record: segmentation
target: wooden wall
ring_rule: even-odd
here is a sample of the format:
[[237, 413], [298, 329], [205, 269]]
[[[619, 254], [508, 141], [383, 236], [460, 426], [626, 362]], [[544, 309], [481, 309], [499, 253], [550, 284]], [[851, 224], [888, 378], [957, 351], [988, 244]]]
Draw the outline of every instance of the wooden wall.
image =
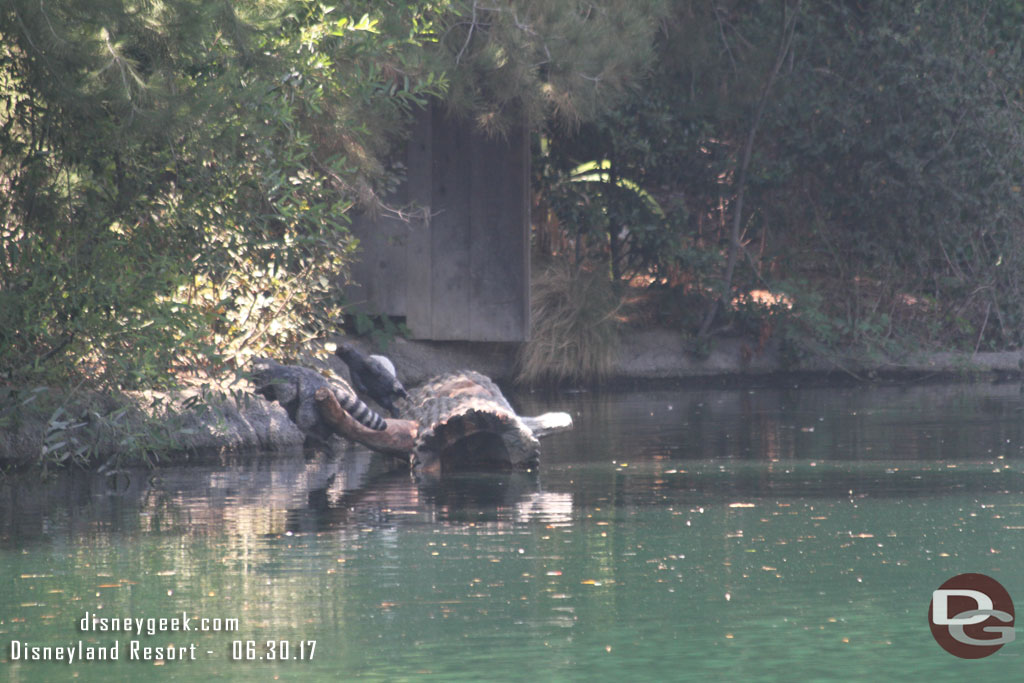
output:
[[353, 222], [353, 231], [360, 239], [359, 261], [351, 271], [357, 285], [347, 291], [367, 311], [405, 317], [414, 338], [436, 340], [525, 341], [529, 333], [530, 234], [529, 229], [529, 138], [525, 128], [512, 131], [503, 139], [492, 139], [475, 131], [469, 123], [449, 119], [437, 108], [419, 115], [407, 153], [407, 181], [389, 201], [394, 206], [412, 205], [412, 215], [405, 220], [387, 216], [362, 216]]

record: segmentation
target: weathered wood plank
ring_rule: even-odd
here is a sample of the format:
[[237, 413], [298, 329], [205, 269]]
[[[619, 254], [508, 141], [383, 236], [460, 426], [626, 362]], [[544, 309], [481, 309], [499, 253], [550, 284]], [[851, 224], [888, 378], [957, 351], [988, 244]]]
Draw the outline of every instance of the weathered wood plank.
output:
[[406, 257], [406, 323], [415, 338], [433, 339], [433, 271], [431, 225], [431, 216], [433, 204], [432, 161], [433, 154], [432, 107], [427, 107], [416, 114], [414, 127], [407, 151], [407, 172], [408, 198], [416, 214], [411, 221]]
[[521, 240], [518, 246], [523, 265], [521, 273], [521, 295], [519, 303], [522, 325], [517, 341], [528, 341], [531, 336], [531, 299], [530, 292], [532, 276], [531, 249], [532, 226], [531, 221], [532, 193], [532, 171], [531, 136], [529, 130], [529, 122], [524, 118], [520, 132], [522, 137], [517, 147], [512, 147], [511, 152], [514, 159], [518, 159], [519, 168], [515, 170], [521, 182], [518, 207], [512, 206], [514, 211], [517, 207], [521, 222]]
[[[407, 313], [407, 250], [410, 227], [405, 221], [387, 216], [373, 216], [362, 214], [353, 218], [350, 229], [360, 242], [356, 258], [351, 267], [352, 284], [347, 288], [350, 298], [362, 311], [374, 313], [385, 311], [391, 315], [402, 316]], [[404, 186], [387, 200], [400, 207], [404, 202], [406, 192]]]
[[528, 198], [528, 160], [527, 136], [522, 128], [516, 128], [503, 138], [490, 138], [480, 133], [473, 134], [470, 139], [470, 163], [472, 170], [470, 201], [470, 263], [469, 278], [472, 294], [469, 304], [469, 338], [481, 341], [520, 341], [527, 338], [529, 329], [528, 307], [522, 304], [528, 300], [529, 249]]
[[458, 340], [470, 338], [469, 319], [469, 306], [471, 291], [468, 280], [470, 261], [468, 248], [470, 237], [470, 221], [469, 208], [471, 181], [471, 168], [467, 162], [469, 151], [468, 123], [448, 118], [435, 108], [432, 126], [433, 163], [432, 168], [432, 205], [435, 211], [431, 221], [431, 250], [433, 308], [432, 313], [432, 340]]
[[385, 215], [356, 217], [351, 228], [362, 244], [358, 260], [352, 267], [353, 286], [348, 288], [349, 295], [365, 311], [405, 317], [414, 338], [443, 340], [522, 341], [529, 337], [529, 196], [529, 136], [525, 124], [494, 140], [473, 129], [471, 122], [448, 118], [437, 104], [417, 114], [406, 151], [407, 179], [387, 201], [393, 207], [412, 209], [406, 221]]

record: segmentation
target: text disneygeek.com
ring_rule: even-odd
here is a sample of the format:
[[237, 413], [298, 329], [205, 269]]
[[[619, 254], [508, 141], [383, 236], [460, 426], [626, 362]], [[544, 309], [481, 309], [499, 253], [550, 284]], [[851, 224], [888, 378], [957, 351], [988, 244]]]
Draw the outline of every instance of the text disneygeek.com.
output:
[[[225, 656], [234, 661], [308, 661], [314, 658], [316, 647], [316, 640], [294, 640], [281, 639], [259, 640], [235, 640], [212, 647], [205, 643], [201, 645], [189, 640], [192, 633], [208, 634], [238, 632], [240, 625], [238, 618], [204, 617], [191, 615], [185, 612], [169, 617], [154, 618], [110, 617], [87, 612], [77, 623], [78, 631], [94, 635], [112, 635], [114, 639], [104, 643], [91, 638], [57, 644], [10, 640], [7, 649], [7, 662], [61, 662], [69, 664], [85, 662], [118, 661], [122, 660], [155, 662], [192, 661], [205, 657]], [[142, 638], [171, 633], [179, 641], [166, 645], [153, 645]], [[117, 639], [117, 633], [137, 637], [124, 641]]]

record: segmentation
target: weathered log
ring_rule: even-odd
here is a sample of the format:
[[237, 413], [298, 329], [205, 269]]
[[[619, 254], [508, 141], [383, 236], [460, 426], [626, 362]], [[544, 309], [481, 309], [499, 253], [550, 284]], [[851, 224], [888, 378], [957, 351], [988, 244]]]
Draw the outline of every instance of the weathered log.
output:
[[532, 469], [539, 464], [540, 446], [535, 435], [515, 413], [498, 387], [488, 377], [473, 371], [464, 371], [436, 378], [413, 391], [409, 414], [419, 425], [412, 465], [420, 467], [432, 467], [439, 461], [447, 468], [468, 465], [508, 469]]
[[355, 395], [341, 378], [327, 378], [314, 370], [262, 360], [257, 363], [254, 375], [258, 392], [284, 406], [292, 419], [307, 435], [325, 441], [333, 434], [350, 439], [381, 453], [408, 458], [411, 465], [418, 468], [474, 466], [495, 469], [532, 469], [538, 465], [540, 450], [538, 437], [572, 428], [571, 418], [566, 413], [551, 413], [537, 417], [521, 418], [514, 411], [495, 383], [480, 373], [468, 371], [442, 376], [412, 391], [403, 418], [387, 420], [383, 430], [371, 429], [353, 418], [345, 409]]

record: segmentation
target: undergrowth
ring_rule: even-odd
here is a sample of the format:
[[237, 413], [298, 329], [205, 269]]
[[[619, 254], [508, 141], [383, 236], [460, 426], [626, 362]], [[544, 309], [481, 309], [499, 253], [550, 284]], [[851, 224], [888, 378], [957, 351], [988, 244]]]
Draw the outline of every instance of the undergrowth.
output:
[[577, 267], [568, 263], [556, 263], [541, 269], [533, 278], [531, 293], [531, 339], [521, 347], [517, 361], [517, 383], [524, 385], [544, 385], [553, 386], [565, 383], [600, 383], [610, 373], [620, 341], [619, 315], [623, 305], [622, 299], [606, 274]]
[[43, 470], [53, 467], [97, 467], [115, 469], [125, 463], [156, 465], [166, 454], [190, 450], [189, 442], [196, 434], [200, 424], [216, 429], [223, 427], [226, 421], [225, 408], [232, 399], [238, 405], [248, 401], [245, 391], [216, 389], [204, 384], [184, 398], [162, 392], [102, 392], [79, 387], [61, 391], [41, 386], [28, 389], [0, 387], [0, 463], [15, 467], [26, 465], [41, 466]]

